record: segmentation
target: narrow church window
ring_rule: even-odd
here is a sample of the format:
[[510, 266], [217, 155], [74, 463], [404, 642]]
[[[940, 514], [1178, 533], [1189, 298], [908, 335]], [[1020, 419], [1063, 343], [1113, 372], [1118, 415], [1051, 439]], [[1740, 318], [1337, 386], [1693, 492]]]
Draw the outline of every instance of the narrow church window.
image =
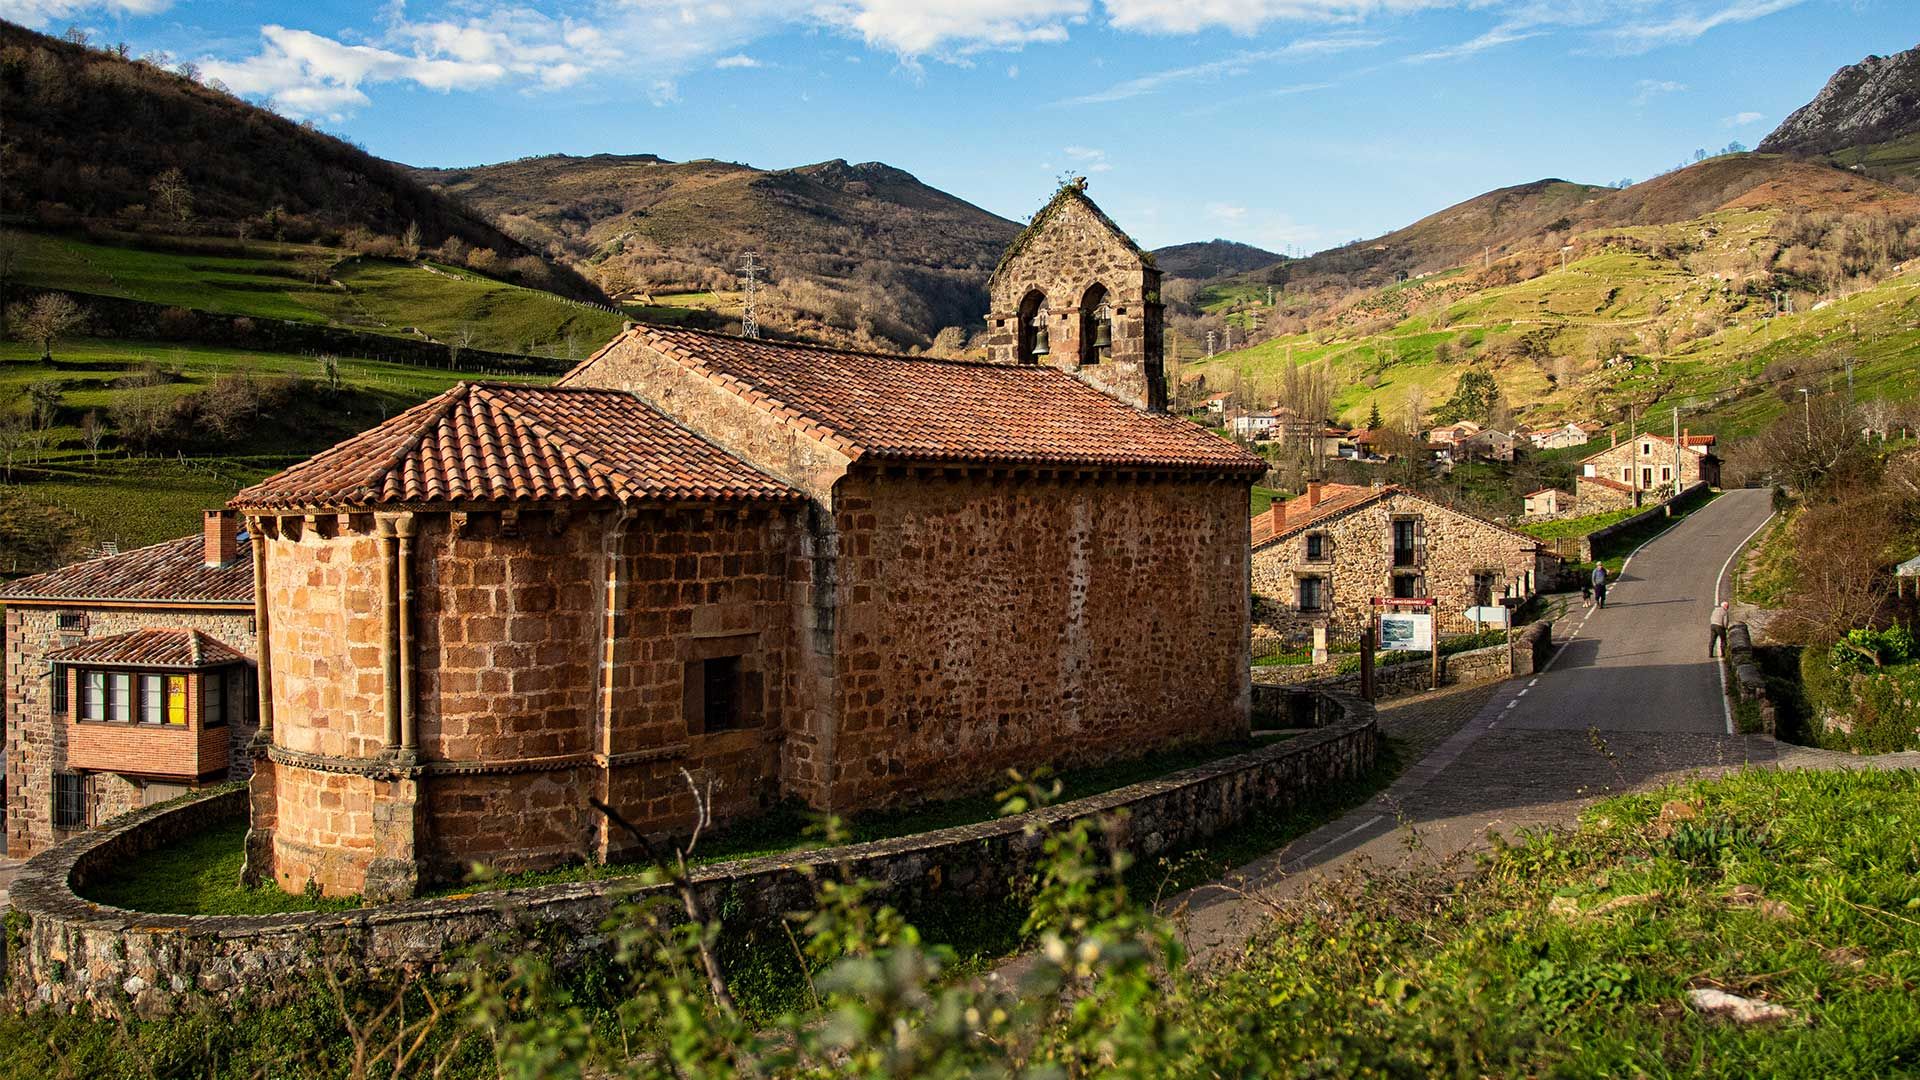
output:
[[1112, 310], [1105, 287], [1097, 283], [1089, 287], [1082, 299], [1080, 309], [1080, 351], [1079, 362], [1083, 365], [1093, 365], [1101, 362], [1110, 355]]

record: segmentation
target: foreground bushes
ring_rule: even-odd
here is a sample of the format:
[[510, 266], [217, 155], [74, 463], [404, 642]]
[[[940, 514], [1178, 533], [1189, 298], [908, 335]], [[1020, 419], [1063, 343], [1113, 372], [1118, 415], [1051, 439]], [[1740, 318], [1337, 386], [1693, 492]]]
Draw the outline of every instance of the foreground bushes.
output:
[[[1801, 656], [1801, 688], [1807, 705], [1809, 734], [1822, 747], [1865, 753], [1880, 753], [1920, 749], [1920, 663], [1905, 659], [1900, 640], [1884, 645], [1875, 634], [1847, 638], [1830, 649], [1803, 649]], [[1912, 639], [1899, 631], [1908, 650]], [[1866, 657], [1885, 664], [1875, 667]]]
[[[1132, 903], [1123, 887], [1125, 860], [1102, 854], [1099, 829], [1079, 828], [1046, 837], [1047, 864], [1034, 880], [1027, 929], [1036, 951], [1028, 969], [1005, 983], [947, 978], [949, 957], [858, 882], [822, 881], [816, 909], [788, 924], [800, 1006], [771, 1017], [740, 1004], [734, 966], [715, 960], [712, 925], [684, 919], [671, 905], [634, 908], [608, 929], [605, 965], [561, 977], [535, 953], [479, 953], [456, 982], [392, 990], [321, 971], [313, 995], [268, 1014], [117, 1026], [40, 1018], [0, 1022], [0, 1071], [10, 1075], [779, 1077], [1886, 1076], [1920, 1069], [1920, 854], [1920, 773], [1749, 771], [1596, 805], [1578, 831], [1541, 833], [1496, 849], [1470, 877], [1454, 866], [1325, 882], [1301, 901], [1276, 906], [1269, 931], [1216, 972], [1190, 972], [1171, 926]], [[1733, 994], [1778, 1013], [1766, 1024], [1717, 1019], [1690, 1003], [1694, 990]], [[1036, 796], [1012, 791], [1010, 808]]]

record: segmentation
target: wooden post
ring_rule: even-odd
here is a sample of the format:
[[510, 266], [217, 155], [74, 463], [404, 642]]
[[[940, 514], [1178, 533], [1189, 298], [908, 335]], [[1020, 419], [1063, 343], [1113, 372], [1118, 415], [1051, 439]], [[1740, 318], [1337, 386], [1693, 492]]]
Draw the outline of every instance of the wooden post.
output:
[[1437, 610], [1431, 617], [1430, 668], [1430, 689], [1438, 690], [1440, 646], [1440, 638], [1437, 617]]
[[1361, 697], [1370, 702], [1377, 700], [1375, 680], [1375, 632], [1370, 619], [1369, 625], [1362, 630], [1360, 643], [1361, 677]]

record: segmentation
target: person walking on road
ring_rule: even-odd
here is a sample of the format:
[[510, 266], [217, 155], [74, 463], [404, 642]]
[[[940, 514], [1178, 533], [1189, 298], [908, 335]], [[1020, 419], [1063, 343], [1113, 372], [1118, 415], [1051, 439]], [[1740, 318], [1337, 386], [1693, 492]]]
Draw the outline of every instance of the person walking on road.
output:
[[1591, 582], [1597, 606], [1604, 609], [1606, 600], [1607, 584], [1608, 579], [1604, 564], [1596, 564], [1591, 577]]
[[1709, 658], [1714, 658], [1716, 647], [1723, 658], [1726, 654], [1727, 640], [1727, 630], [1729, 614], [1729, 602], [1723, 601], [1714, 607], [1709, 620]]

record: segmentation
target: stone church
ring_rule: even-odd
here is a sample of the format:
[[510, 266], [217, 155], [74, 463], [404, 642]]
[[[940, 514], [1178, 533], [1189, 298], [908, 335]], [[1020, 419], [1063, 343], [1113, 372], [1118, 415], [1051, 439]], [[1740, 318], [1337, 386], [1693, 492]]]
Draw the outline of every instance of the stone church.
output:
[[1073, 185], [1037, 215], [992, 276], [988, 362], [914, 358], [650, 326], [634, 326], [549, 387], [467, 383], [237, 495], [253, 541], [260, 686], [247, 872], [287, 889], [404, 897], [479, 860], [507, 871], [633, 856], [632, 840], [590, 804], [597, 799], [652, 836], [671, 836], [693, 826], [696, 783], [723, 824], [788, 800], [843, 815], [980, 791], [1013, 766], [1080, 765], [1245, 734], [1249, 726], [1247, 497], [1265, 462], [1165, 411], [1158, 274], [1147, 257]]

